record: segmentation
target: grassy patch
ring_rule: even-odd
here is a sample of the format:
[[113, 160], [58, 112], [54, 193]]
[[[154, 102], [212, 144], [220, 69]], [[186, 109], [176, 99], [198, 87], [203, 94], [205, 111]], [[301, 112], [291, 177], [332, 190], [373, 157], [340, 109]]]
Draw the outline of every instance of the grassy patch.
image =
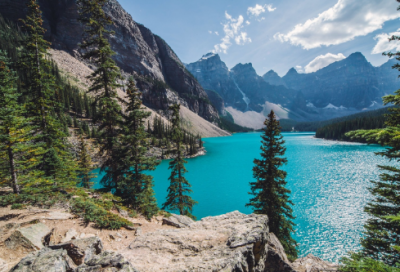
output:
[[95, 201], [91, 199], [77, 198], [71, 201], [71, 211], [76, 214], [82, 217], [87, 223], [94, 222], [98, 228], [113, 229], [119, 229], [126, 226], [131, 226], [132, 224], [131, 222], [113, 213], [109, 210], [106, 209], [111, 207], [103, 202]]

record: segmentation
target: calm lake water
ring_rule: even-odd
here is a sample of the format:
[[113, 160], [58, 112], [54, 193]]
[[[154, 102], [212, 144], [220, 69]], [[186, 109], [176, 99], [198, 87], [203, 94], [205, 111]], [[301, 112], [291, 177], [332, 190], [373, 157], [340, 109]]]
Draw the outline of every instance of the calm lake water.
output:
[[[367, 189], [370, 185], [369, 180], [378, 179], [379, 171], [375, 165], [388, 163], [385, 159], [374, 155], [374, 152], [382, 150], [380, 146], [329, 141], [314, 138], [314, 133], [283, 133], [287, 149], [286, 156], [289, 162], [284, 168], [287, 172], [288, 189], [292, 190], [291, 199], [295, 204], [294, 208], [295, 222], [297, 224], [295, 237], [299, 244], [300, 256], [304, 256], [311, 253], [326, 260], [336, 261], [347, 252], [359, 249], [359, 240], [363, 230], [363, 225], [368, 216], [363, 212], [363, 208], [371, 197]], [[192, 197], [200, 203], [194, 207], [194, 214], [198, 219], [208, 216], [218, 215], [237, 210], [243, 213], [251, 213], [252, 209], [244, 207], [249, 200], [250, 183], [253, 179], [252, 170], [254, 158], [259, 157], [260, 149], [260, 133], [242, 133], [231, 137], [211, 138], [204, 139], [207, 155], [188, 160], [186, 177], [192, 185], [193, 192]], [[156, 197], [160, 206], [165, 200], [169, 183], [168, 161], [163, 161], [153, 173], [155, 184]]]

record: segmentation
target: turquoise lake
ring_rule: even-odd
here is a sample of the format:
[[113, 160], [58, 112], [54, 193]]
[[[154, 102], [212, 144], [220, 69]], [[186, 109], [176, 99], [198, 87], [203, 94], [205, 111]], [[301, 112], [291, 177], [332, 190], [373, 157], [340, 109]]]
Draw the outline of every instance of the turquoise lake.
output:
[[[289, 162], [284, 168], [287, 172], [288, 189], [292, 190], [291, 199], [295, 203], [294, 210], [296, 229], [295, 238], [299, 244], [300, 256], [304, 256], [310, 253], [327, 260], [336, 262], [349, 251], [358, 249], [364, 223], [368, 216], [362, 211], [365, 205], [371, 197], [368, 190], [371, 180], [377, 180], [380, 172], [376, 165], [389, 163], [383, 158], [373, 154], [383, 148], [375, 145], [328, 141], [314, 138], [314, 133], [283, 133], [287, 149], [286, 156]], [[260, 149], [260, 133], [240, 133], [230, 137], [210, 138], [204, 139], [207, 155], [188, 160], [186, 177], [192, 185], [193, 192], [192, 197], [200, 203], [194, 207], [194, 215], [199, 219], [208, 216], [218, 215], [237, 210], [243, 213], [251, 213], [252, 209], [244, 207], [251, 196], [247, 193], [250, 191], [249, 182], [253, 180], [252, 171], [254, 157], [259, 157]], [[169, 183], [168, 161], [163, 161], [152, 174], [154, 176], [156, 197], [160, 206], [165, 200]]]

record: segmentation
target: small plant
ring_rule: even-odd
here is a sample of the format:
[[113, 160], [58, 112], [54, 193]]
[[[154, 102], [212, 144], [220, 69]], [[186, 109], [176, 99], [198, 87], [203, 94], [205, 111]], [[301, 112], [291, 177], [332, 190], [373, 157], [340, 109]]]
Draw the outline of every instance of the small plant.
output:
[[14, 203], [13, 205], [12, 203], [11, 209], [14, 210], [18, 210], [25, 209], [26, 207], [25, 205], [18, 203]]
[[77, 198], [72, 201], [71, 211], [75, 214], [82, 217], [87, 223], [94, 222], [98, 228], [111, 229], [119, 229], [126, 226], [131, 226], [132, 224], [131, 222], [107, 210], [103, 207], [97, 203], [105, 204], [100, 201], [95, 201], [91, 199], [87, 199]]
[[159, 210], [157, 214], [157, 215], [162, 216], [166, 218], [168, 218], [172, 216], [172, 214], [164, 210]]
[[130, 218], [136, 218], [137, 216], [137, 212], [133, 210], [130, 210], [132, 211], [128, 211], [130, 212], [128, 213]]

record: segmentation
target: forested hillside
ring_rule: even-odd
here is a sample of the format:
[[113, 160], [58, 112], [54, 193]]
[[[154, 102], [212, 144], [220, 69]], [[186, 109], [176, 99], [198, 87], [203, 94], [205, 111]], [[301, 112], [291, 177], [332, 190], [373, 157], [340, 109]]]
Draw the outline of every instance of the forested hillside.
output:
[[[365, 130], [376, 129], [385, 127], [385, 115], [379, 115], [375, 116], [355, 117], [356, 118], [345, 120], [347, 121], [336, 122], [317, 129], [316, 134], [316, 138], [322, 138], [331, 140], [354, 141], [345, 135], [348, 131], [361, 130]], [[357, 140], [358, 143], [361, 140]]]
[[343, 122], [348, 121], [352, 121], [356, 119], [373, 118], [378, 118], [388, 113], [388, 108], [383, 108], [376, 110], [363, 112], [343, 117], [331, 119], [330, 120], [314, 122], [298, 122], [294, 123], [290, 121], [286, 120], [283, 120], [283, 123], [287, 126], [292, 125], [296, 131], [316, 131], [321, 128], [325, 127], [329, 125]]
[[[99, 86], [94, 77], [90, 78], [93, 84], [84, 90], [80, 89], [71, 75], [61, 72], [49, 53], [50, 42], [44, 40], [40, 7], [32, 0], [28, 5], [30, 16], [18, 25], [5, 19], [0, 15], [0, 160], [2, 166], [0, 170], [0, 181], [2, 186], [9, 186], [13, 188], [13, 194], [0, 197], [0, 206], [13, 205], [13, 208], [23, 208], [27, 205], [36, 205], [48, 208], [58, 202], [69, 201], [72, 195], [79, 195], [83, 197], [70, 202], [73, 213], [83, 216], [89, 222], [94, 222], [101, 228], [117, 228], [131, 224], [126, 220], [109, 212], [110, 208], [117, 207], [110, 200], [124, 198], [124, 203], [118, 201], [118, 207], [127, 206], [133, 207], [132, 212], [139, 212], [146, 216], [153, 216], [158, 210], [149, 185], [137, 185], [135, 197], [144, 197], [140, 205], [136, 203], [131, 204], [132, 194], [126, 193], [131, 185], [125, 180], [133, 162], [128, 161], [129, 154], [137, 154], [139, 162], [143, 161], [140, 169], [153, 170], [154, 166], [150, 165], [150, 161], [159, 158], [173, 157], [177, 139], [174, 135], [178, 133], [182, 156], [194, 156], [202, 147], [201, 137], [182, 128], [180, 123], [178, 128], [174, 128], [159, 116], [149, 119], [151, 113], [144, 108], [140, 99], [142, 94], [135, 86], [135, 80], [131, 76], [128, 87], [116, 83], [117, 79], [121, 82], [120, 70], [115, 66], [110, 66], [116, 73], [114, 85], [100, 88], [112, 90], [112, 98], [98, 97], [98, 93], [87, 90]], [[126, 188], [116, 197], [106, 193], [100, 202], [87, 199], [88, 193], [79, 188], [91, 189], [94, 175], [91, 171], [95, 168], [105, 164], [109, 158], [104, 149], [111, 142], [113, 152], [119, 151], [111, 161], [118, 163], [119, 182]], [[114, 119], [112, 139], [105, 133], [108, 124], [104, 116]], [[126, 100], [114, 97], [118, 88], [123, 88], [126, 92]], [[159, 149], [160, 156], [156, 156], [150, 151]], [[126, 170], [119, 168], [126, 163]], [[108, 179], [102, 186], [109, 186]], [[112, 182], [117, 179], [114, 172]], [[113, 64], [110, 60], [107, 65]], [[122, 104], [126, 109], [122, 110]]]

